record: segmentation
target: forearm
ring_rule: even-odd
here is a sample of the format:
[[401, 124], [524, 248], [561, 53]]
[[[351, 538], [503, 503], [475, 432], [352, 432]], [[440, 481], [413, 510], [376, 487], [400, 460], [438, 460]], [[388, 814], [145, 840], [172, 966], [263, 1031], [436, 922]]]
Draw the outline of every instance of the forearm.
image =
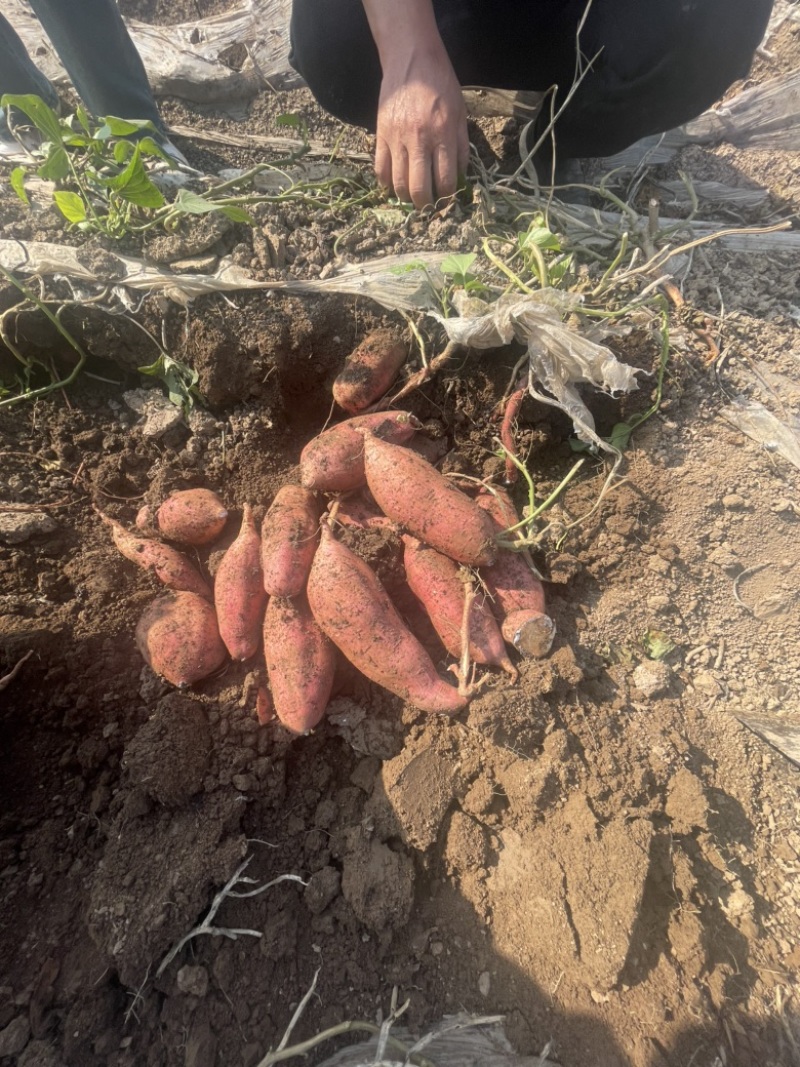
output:
[[393, 66], [406, 65], [421, 53], [436, 54], [445, 52], [434, 16], [432, 0], [362, 0], [365, 11], [384, 71]]

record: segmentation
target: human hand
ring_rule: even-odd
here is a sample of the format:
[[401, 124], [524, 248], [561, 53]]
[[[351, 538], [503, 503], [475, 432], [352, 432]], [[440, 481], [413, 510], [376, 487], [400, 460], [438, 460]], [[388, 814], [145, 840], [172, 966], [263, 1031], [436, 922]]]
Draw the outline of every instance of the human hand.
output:
[[461, 177], [465, 173], [469, 157], [466, 110], [460, 86], [444, 47], [417, 51], [397, 62], [385, 64], [378, 111], [375, 171], [380, 183], [393, 191], [401, 201], [410, 201], [419, 209], [456, 192]]

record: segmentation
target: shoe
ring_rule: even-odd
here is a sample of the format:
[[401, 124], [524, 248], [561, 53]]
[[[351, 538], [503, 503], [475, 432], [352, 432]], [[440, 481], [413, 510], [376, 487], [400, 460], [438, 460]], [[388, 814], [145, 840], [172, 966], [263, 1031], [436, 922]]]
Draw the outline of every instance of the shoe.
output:
[[[4, 108], [0, 108], [0, 160], [12, 162], [30, 162], [30, 149], [36, 148], [35, 138], [30, 134], [31, 128], [15, 126], [13, 133], [10, 127], [8, 116]], [[34, 129], [32, 133], [39, 133]]]

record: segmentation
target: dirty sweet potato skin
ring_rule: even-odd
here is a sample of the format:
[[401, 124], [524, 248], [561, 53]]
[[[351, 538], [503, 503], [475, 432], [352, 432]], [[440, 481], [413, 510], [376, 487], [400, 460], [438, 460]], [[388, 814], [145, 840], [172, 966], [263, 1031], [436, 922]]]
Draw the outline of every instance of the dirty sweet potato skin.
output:
[[[501, 630], [505, 641], [524, 656], [540, 658], [546, 655], [552, 646], [556, 630], [554, 622], [546, 612], [544, 589], [542, 583], [534, 574], [522, 554], [500, 547], [494, 565], [481, 568], [480, 572], [493, 598], [496, 616], [501, 620]], [[515, 509], [509, 497], [501, 489], [496, 495], [481, 492], [476, 502], [491, 518], [498, 536], [518, 522]]]
[[144, 659], [155, 672], [177, 687], [185, 688], [209, 676], [225, 662], [226, 650], [219, 633], [215, 612], [208, 600], [194, 593], [182, 591], [167, 594], [158, 598], [145, 609], [136, 628], [136, 644]]
[[364, 464], [368, 487], [381, 510], [391, 519], [403, 525], [411, 534], [450, 558], [466, 565], [485, 565], [493, 562], [496, 552], [493, 525], [488, 515], [423, 458], [412, 451], [382, 440], [375, 435], [365, 432]]
[[[462, 578], [462, 571], [455, 562], [409, 535], [404, 535], [404, 567], [409, 586], [424, 607], [445, 648], [456, 658], [462, 654], [462, 634], [465, 598], [468, 589]], [[515, 678], [517, 673], [507, 655], [503, 638], [484, 593], [479, 593], [471, 603], [468, 619], [470, 658], [476, 663], [501, 667]]]
[[121, 524], [98, 511], [99, 516], [111, 528], [113, 543], [125, 557], [147, 571], [151, 571], [164, 585], [173, 590], [193, 592], [208, 599], [212, 597], [211, 588], [197, 569], [178, 550], [159, 541], [129, 532]]
[[166, 537], [184, 544], [201, 545], [209, 544], [220, 535], [226, 524], [228, 513], [223, 503], [216, 493], [208, 489], [199, 488], [188, 490], [181, 490], [172, 494], [159, 508], [156, 517], [158, 528], [161, 534]]
[[221, 637], [231, 657], [242, 662], [253, 656], [260, 646], [262, 624], [267, 598], [264, 588], [261, 564], [261, 540], [250, 505], [244, 504], [240, 533], [223, 556], [216, 573], [214, 583], [214, 600]]
[[300, 473], [303, 486], [327, 493], [348, 492], [365, 485], [364, 458], [364, 441], [360, 431], [368, 429], [385, 439], [399, 444], [410, 439], [421, 426], [420, 422], [408, 412], [396, 411], [357, 416], [331, 427], [311, 440], [303, 449], [300, 459]]
[[387, 392], [407, 358], [407, 346], [392, 329], [378, 329], [367, 335], [359, 345], [347, 358], [344, 367], [333, 383], [333, 396], [336, 403], [346, 411], [354, 415], [364, 411]]
[[305, 734], [314, 729], [322, 719], [330, 697], [336, 666], [336, 655], [334, 646], [315, 622], [305, 597], [301, 595], [292, 599], [275, 597], [271, 598], [267, 607], [263, 631], [265, 657], [275, 713], [283, 725], [295, 735]]
[[321, 543], [313, 562], [308, 583], [308, 599], [313, 615], [320, 627], [353, 665], [371, 680], [424, 711], [435, 713], [456, 714], [466, 706], [466, 698], [440, 678], [429, 655], [406, 626], [371, 568], [352, 551], [337, 541], [327, 526], [323, 526]]
[[300, 593], [304, 587], [318, 541], [319, 507], [314, 493], [300, 486], [286, 484], [278, 491], [263, 520], [261, 535], [261, 555], [264, 589], [270, 596], [291, 597]]

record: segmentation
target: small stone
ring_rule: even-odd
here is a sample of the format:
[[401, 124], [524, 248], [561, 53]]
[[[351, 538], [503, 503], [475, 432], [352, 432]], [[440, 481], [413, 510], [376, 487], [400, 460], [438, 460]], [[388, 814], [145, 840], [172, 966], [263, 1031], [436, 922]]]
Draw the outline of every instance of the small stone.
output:
[[673, 674], [671, 668], [662, 661], [646, 661], [638, 665], [632, 674], [632, 683], [646, 698], [651, 698], [665, 694], [669, 689]]
[[444, 944], [439, 941], [433, 941], [430, 946], [430, 950], [431, 954], [435, 957], [441, 956], [444, 951]]
[[209, 985], [209, 977], [207, 969], [202, 966], [185, 965], [178, 971], [176, 980], [178, 988], [182, 993], [202, 998], [206, 995]]
[[10, 544], [16, 544], [21, 543], [33, 537], [45, 535], [52, 533], [57, 529], [57, 523], [47, 514], [40, 512], [1, 512], [0, 517], [0, 541]]
[[138, 389], [125, 392], [123, 398], [128, 407], [143, 418], [143, 422], [140, 427], [141, 433], [145, 437], [157, 439], [181, 423], [183, 417], [181, 410], [159, 391], [154, 389]]
[[723, 506], [726, 510], [739, 510], [746, 507], [747, 502], [743, 497], [736, 493], [731, 493], [724, 496], [721, 501]]
[[252, 776], [247, 774], [234, 774], [231, 780], [233, 787], [240, 792], [245, 793], [251, 791], [254, 787], [254, 780]]
[[491, 977], [489, 971], [483, 971], [478, 978], [478, 987], [480, 994], [484, 997], [488, 997], [491, 985]]
[[339, 894], [341, 886], [341, 874], [335, 867], [326, 866], [313, 874], [309, 880], [304, 892], [304, 902], [313, 915], [320, 915]]
[[205, 274], [212, 273], [217, 267], [219, 260], [217, 256], [212, 254], [176, 260], [170, 262], [170, 269], [176, 273], [196, 273]]
[[28, 1042], [30, 1035], [30, 1025], [27, 1016], [20, 1015], [9, 1023], [0, 1033], [0, 1059], [15, 1056], [22, 1052]]
[[663, 594], [657, 594], [647, 598], [646, 604], [648, 609], [653, 612], [665, 612], [671, 609], [673, 603], [671, 598]]
[[671, 566], [670, 562], [657, 555], [650, 557], [647, 565], [650, 570], [661, 576], [665, 577], [671, 573]]
[[713, 696], [718, 696], [722, 694], [722, 687], [714, 675], [706, 671], [699, 671], [692, 677], [692, 683], [697, 691]]

